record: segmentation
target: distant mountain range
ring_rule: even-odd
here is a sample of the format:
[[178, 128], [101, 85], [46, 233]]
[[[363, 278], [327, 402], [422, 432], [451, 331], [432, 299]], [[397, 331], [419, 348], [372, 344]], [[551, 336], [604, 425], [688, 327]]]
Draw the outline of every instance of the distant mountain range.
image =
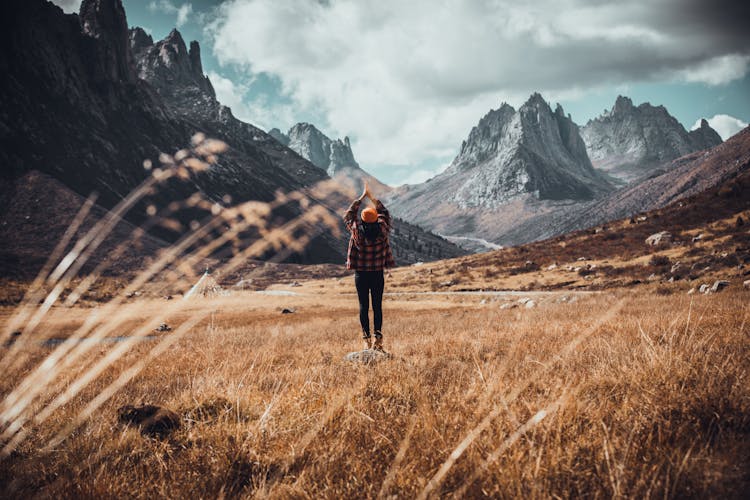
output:
[[[142, 28], [129, 29], [121, 0], [82, 0], [80, 15], [64, 14], [60, 8], [43, 0], [8, 0], [0, 24], [4, 39], [0, 62], [4, 75], [0, 82], [0, 161], [4, 166], [1, 174], [11, 187], [33, 170], [49, 174], [80, 195], [98, 191], [100, 204], [109, 208], [124, 197], [148, 175], [142, 167], [145, 158], [157, 162], [160, 152], [174, 153], [185, 146], [196, 131], [224, 141], [231, 147], [212, 168], [181, 183], [170, 183], [147, 203], [163, 204], [183, 198], [198, 190], [214, 202], [222, 204], [226, 194], [235, 202], [272, 199], [277, 191], [305, 190], [330, 178], [326, 172], [258, 128], [234, 118], [230, 109], [218, 102], [210, 81], [203, 73], [199, 43], [191, 42], [188, 48], [177, 29], [156, 43]], [[405, 223], [401, 232], [416, 244], [395, 257], [401, 263], [452, 257], [464, 252], [447, 241]], [[297, 262], [343, 262], [347, 241], [327, 230], [314, 239], [304, 252], [290, 257]], [[345, 209], [350, 197], [337, 194], [331, 199], [314, 200], [339, 216]], [[277, 213], [280, 222], [298, 215], [300, 208], [289, 207]], [[145, 218], [146, 202], [130, 213], [133, 223]], [[39, 210], [56, 210], [42, 204]]]
[[[722, 140], [704, 119], [699, 129], [689, 132], [661, 106], [654, 107], [647, 103], [635, 107], [630, 99], [620, 96], [612, 109], [580, 129], [559, 105], [553, 110], [539, 94], [535, 93], [517, 110], [506, 104], [484, 116], [462, 144], [458, 155], [444, 172], [421, 184], [400, 187], [389, 194], [389, 201], [396, 214], [476, 250], [478, 241], [488, 250], [497, 245], [516, 245], [591, 226], [609, 217], [622, 217], [655, 207], [650, 204], [651, 191], [640, 187], [643, 183], [676, 167], [672, 160], [720, 145]], [[628, 194], [626, 204], [620, 200], [625, 188]], [[679, 171], [688, 176], [687, 167]]]

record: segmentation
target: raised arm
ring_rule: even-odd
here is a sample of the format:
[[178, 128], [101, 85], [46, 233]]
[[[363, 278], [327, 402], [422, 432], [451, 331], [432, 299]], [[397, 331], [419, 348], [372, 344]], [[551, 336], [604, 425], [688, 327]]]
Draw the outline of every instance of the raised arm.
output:
[[379, 201], [366, 186], [366, 195], [375, 206], [379, 216], [379, 221], [385, 224], [386, 227], [386, 231], [389, 231], [391, 227], [391, 217], [387, 209], [380, 200]]
[[357, 216], [362, 200], [368, 195], [369, 191], [366, 182], [365, 187], [360, 197], [354, 200], [348, 209], [345, 213], [343, 217], [345, 224], [350, 231], [353, 225], [356, 221]]

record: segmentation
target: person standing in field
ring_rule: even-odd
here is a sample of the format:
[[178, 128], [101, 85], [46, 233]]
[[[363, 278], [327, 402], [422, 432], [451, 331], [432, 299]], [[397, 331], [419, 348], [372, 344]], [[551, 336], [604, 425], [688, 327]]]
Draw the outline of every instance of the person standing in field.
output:
[[[384, 205], [374, 197], [365, 183], [362, 195], [354, 200], [344, 216], [344, 222], [351, 235], [348, 246], [346, 268], [355, 271], [355, 283], [359, 304], [359, 315], [363, 338], [368, 349], [383, 350], [382, 318], [382, 302], [384, 287], [384, 269], [394, 267], [395, 263], [390, 246], [389, 236], [391, 227], [391, 217]], [[372, 341], [369, 319], [369, 301], [372, 297], [372, 307], [374, 319], [374, 345]], [[366, 196], [375, 207], [367, 207], [358, 215], [361, 204]]]

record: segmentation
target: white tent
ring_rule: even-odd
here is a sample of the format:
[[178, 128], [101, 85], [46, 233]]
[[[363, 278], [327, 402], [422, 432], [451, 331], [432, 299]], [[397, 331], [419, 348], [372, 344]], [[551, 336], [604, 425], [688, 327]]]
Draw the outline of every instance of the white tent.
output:
[[196, 284], [184, 295], [184, 299], [196, 297], [214, 297], [222, 295], [226, 295], [226, 292], [221, 288], [213, 277], [209, 273], [207, 269]]

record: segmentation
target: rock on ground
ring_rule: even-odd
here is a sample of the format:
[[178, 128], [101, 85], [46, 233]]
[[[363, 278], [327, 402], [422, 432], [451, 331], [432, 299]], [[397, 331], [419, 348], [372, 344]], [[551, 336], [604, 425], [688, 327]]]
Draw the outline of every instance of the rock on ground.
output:
[[658, 246], [663, 244], [667, 244], [671, 241], [672, 237], [671, 233], [667, 231], [663, 231], [650, 235], [645, 241], [645, 243], [651, 246]]
[[126, 405], [121, 407], [117, 411], [119, 421], [126, 424], [139, 426], [143, 434], [150, 435], [163, 436], [179, 428], [181, 424], [179, 415], [173, 411], [156, 405], [144, 405], [140, 406]]
[[372, 349], [364, 349], [366, 350], [350, 352], [344, 358], [345, 361], [366, 364], [371, 364], [390, 359], [393, 357], [390, 353], [383, 351]]
[[724, 280], [716, 280], [710, 290], [713, 294], [723, 289], [728, 286], [731, 282]]

